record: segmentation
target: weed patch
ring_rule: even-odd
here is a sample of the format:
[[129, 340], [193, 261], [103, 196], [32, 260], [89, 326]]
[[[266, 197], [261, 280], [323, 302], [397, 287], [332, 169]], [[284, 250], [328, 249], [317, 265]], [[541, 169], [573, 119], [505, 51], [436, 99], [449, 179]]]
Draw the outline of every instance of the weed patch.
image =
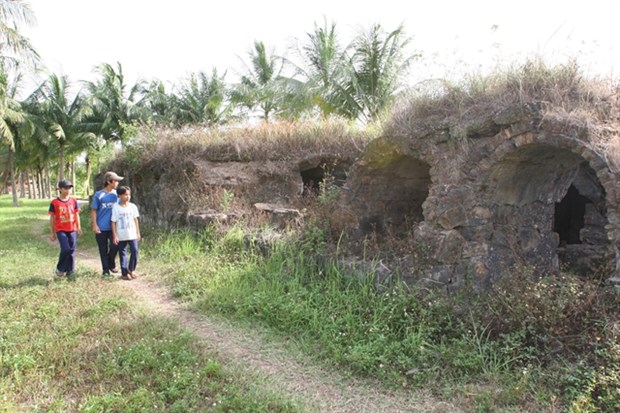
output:
[[[388, 385], [397, 387], [432, 386], [437, 394], [450, 393], [462, 399], [463, 405], [477, 411], [489, 411], [520, 406], [535, 410], [578, 404], [612, 412], [617, 404], [617, 373], [620, 362], [610, 343], [617, 339], [610, 328], [617, 320], [618, 297], [595, 282], [568, 275], [535, 279], [527, 269], [507, 275], [488, 292], [464, 288], [453, 294], [406, 285], [396, 280], [378, 289], [372, 268], [361, 272], [346, 265], [329, 251], [338, 251], [329, 241], [328, 231], [309, 223], [301, 237], [292, 236], [274, 245], [268, 255], [260, 254], [242, 242], [244, 230], [239, 224], [229, 233], [209, 232], [208, 244], [202, 241], [203, 235], [176, 234], [182, 240], [189, 236], [197, 242], [196, 253], [176, 262], [174, 276], [166, 277], [176, 292], [205, 312], [222, 315], [238, 321], [266, 326], [276, 334], [291, 337], [309, 354], [350, 374], [378, 378]], [[581, 376], [569, 379], [565, 374], [579, 365], [583, 366]], [[152, 244], [154, 256], [166, 257], [168, 253]]]
[[91, 412], [146, 412], [151, 411], [184, 412], [188, 411], [291, 412], [302, 411], [295, 404], [255, 386], [251, 380], [226, 367], [193, 336], [183, 332], [176, 323], [147, 314], [135, 306], [130, 295], [115, 282], [105, 281], [91, 271], [80, 267], [73, 279], [56, 279], [52, 272], [58, 251], [56, 246], [45, 242], [48, 201], [24, 200], [19, 208], [7, 207], [9, 197], [1, 196], [0, 201], [0, 370], [0, 411]]

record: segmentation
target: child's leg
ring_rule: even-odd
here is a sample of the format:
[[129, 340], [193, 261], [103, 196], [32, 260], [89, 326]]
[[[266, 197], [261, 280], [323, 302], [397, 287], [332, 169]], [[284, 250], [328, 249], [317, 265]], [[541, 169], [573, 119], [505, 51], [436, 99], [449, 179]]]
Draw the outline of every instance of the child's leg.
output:
[[71, 247], [69, 239], [68, 233], [59, 230], [56, 234], [60, 247], [60, 251], [56, 269], [60, 273], [65, 273], [70, 271], [71, 259]]
[[[109, 246], [108, 251], [108, 265], [111, 270], [115, 270], [117, 268], [115, 263], [117, 254], [119, 250], [119, 247], [115, 244], [113, 242], [113, 235], [111, 231], [110, 231], [108, 235], [108, 242]], [[119, 244], [120, 246], [120, 241]]]
[[73, 273], [75, 270], [76, 253], [77, 245], [77, 231], [67, 232], [67, 238], [69, 245], [69, 253], [67, 259], [67, 273]]
[[119, 241], [118, 246], [118, 251], [120, 259], [121, 271], [123, 276], [127, 276], [128, 272], [128, 266], [127, 247], [128, 241]]
[[105, 231], [103, 231], [95, 235], [99, 251], [102, 268], [104, 274], [109, 274], [110, 273], [108, 245], [109, 241]]
[[139, 252], [138, 244], [138, 240], [132, 240], [128, 241], [130, 247], [131, 255], [128, 266], [128, 271], [132, 274], [135, 270], [137, 265]]

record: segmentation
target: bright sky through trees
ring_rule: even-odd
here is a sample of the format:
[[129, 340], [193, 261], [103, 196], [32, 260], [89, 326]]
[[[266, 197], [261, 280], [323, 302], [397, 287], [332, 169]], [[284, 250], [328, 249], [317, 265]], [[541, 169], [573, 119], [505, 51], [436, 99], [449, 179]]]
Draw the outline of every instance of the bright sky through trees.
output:
[[526, 0], [515, 2], [492, 0], [409, 0], [350, 1], [328, 0], [297, 1], [285, 0], [255, 0], [218, 1], [178, 0], [171, 2], [144, 0], [29, 0], [38, 21], [37, 27], [25, 31], [49, 68], [58, 73], [67, 74], [72, 81], [92, 79], [95, 64], [121, 62], [129, 83], [140, 77], [175, 82], [198, 70], [209, 71], [215, 66], [220, 71], [228, 70], [230, 81], [242, 68], [239, 58], [246, 58], [254, 40], [260, 40], [279, 54], [294, 58], [289, 48], [313, 30], [315, 22], [322, 26], [325, 18], [335, 23], [344, 45], [362, 28], [378, 22], [389, 32], [403, 22], [407, 34], [413, 36], [412, 48], [423, 53], [423, 59], [413, 66], [413, 82], [431, 77], [458, 78], [459, 74], [487, 68], [497, 62], [503, 63], [514, 62], [537, 53], [553, 63], [576, 57], [586, 73], [617, 77], [620, 72], [620, 25], [616, 22], [620, 12], [620, 1], [590, 0], [586, 2], [568, 2], [564, 0]]

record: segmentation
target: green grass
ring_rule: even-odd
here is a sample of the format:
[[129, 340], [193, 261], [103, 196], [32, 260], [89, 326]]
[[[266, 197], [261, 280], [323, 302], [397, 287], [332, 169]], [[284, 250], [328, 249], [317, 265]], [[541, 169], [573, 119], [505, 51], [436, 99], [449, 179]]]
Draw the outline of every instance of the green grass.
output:
[[[48, 231], [47, 201], [24, 200], [18, 209], [11, 206], [10, 197], [0, 196], [0, 412], [295, 412], [304, 410], [269, 390], [257, 388], [249, 377], [229, 369], [195, 337], [183, 331], [172, 321], [147, 314], [132, 302], [130, 296], [118, 283], [102, 280], [98, 273], [78, 265], [76, 276], [70, 279], [54, 279], [53, 272], [58, 252], [58, 246], [45, 241]], [[85, 224], [85, 236], [79, 240], [79, 249], [92, 248], [91, 234]]]
[[[248, 246], [247, 235], [239, 226], [222, 235], [210, 228], [199, 234], [185, 232], [150, 234], [146, 241], [151, 261], [157, 261], [173, 290], [181, 298], [193, 302], [196, 308], [206, 313], [222, 315], [242, 323], [267, 326], [276, 334], [292, 338], [306, 353], [327, 364], [350, 374], [378, 378], [388, 386], [432, 388], [436, 395], [455, 401], [468, 411], [552, 411], [559, 407], [574, 412], [601, 411], [615, 412], [620, 406], [620, 348], [613, 324], [618, 322], [619, 295], [587, 282], [566, 278], [557, 285], [553, 279], [535, 282], [527, 271], [511, 276], [503, 293], [485, 296], [466, 289], [450, 297], [442, 291], [424, 291], [397, 284], [383, 293], [376, 290], [372, 273], [357, 273], [346, 269], [331, 259], [316, 256], [311, 252], [325, 248], [316, 229], [299, 239], [291, 238], [275, 246], [268, 258]], [[567, 314], [573, 314], [571, 328], [587, 327], [578, 341], [573, 337], [563, 353], [552, 352], [550, 348], [560, 331], [566, 334]]]
[[[185, 231], [165, 232], [144, 228], [140, 268], [154, 277], [162, 277], [180, 299], [192, 302], [197, 310], [245, 324], [266, 326], [274, 335], [289, 337], [291, 343], [322, 363], [345, 373], [379, 379], [388, 387], [430, 388], [437, 397], [451, 400], [466, 411], [525, 411], [614, 412], [620, 410], [620, 347], [617, 334], [619, 298], [595, 283], [574, 278], [533, 280], [526, 271], [513, 274], [489, 298], [464, 289], [456, 295], [410, 288], [397, 284], [384, 291], [377, 291], [372, 272], [358, 273], [312, 251], [327, 251], [320, 228], [311, 229], [301, 238], [292, 235], [273, 246], [268, 257], [250, 242], [248, 231], [239, 225], [222, 234], [211, 228], [197, 234]], [[269, 391], [251, 385], [251, 379], [222, 365], [199, 341], [170, 322], [139, 311], [119, 283], [100, 280], [99, 273], [79, 265], [75, 278], [57, 281], [52, 274], [59, 247], [47, 242], [47, 201], [24, 201], [19, 209], [11, 207], [9, 197], [0, 198], [0, 411], [78, 411], [82, 412], [171, 411], [304, 411], [298, 406]], [[86, 207], [82, 216], [85, 233], [78, 246], [96, 256]], [[568, 335], [563, 353], [552, 350], [562, 335]]]

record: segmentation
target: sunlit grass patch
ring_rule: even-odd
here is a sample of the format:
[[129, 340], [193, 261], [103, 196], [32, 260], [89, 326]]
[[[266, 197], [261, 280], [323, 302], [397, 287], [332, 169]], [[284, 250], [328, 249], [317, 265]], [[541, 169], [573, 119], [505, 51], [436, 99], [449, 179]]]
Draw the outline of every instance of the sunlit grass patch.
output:
[[[221, 363], [218, 356], [174, 321], [147, 313], [121, 283], [103, 279], [89, 267], [79, 264], [75, 277], [54, 277], [53, 270], [58, 252], [57, 244], [46, 241], [47, 201], [22, 201], [23, 206], [16, 208], [5, 204], [3, 196], [0, 211], [0, 342], [0, 412], [39, 411], [51, 412], [206, 411], [289, 412], [304, 411], [293, 403], [242, 378]], [[85, 247], [79, 243], [78, 250], [85, 251]]]
[[[380, 379], [385, 386], [432, 388], [437, 394], [459, 402], [468, 411], [498, 411], [524, 408], [528, 411], [540, 411], [570, 404], [572, 400], [580, 400], [589, 407], [613, 406], [620, 401], [613, 393], [620, 361], [609, 347], [614, 338], [611, 328], [596, 323], [613, 323], [613, 304], [618, 298], [596, 284], [567, 275], [561, 284], [567, 288], [546, 289], [549, 294], [529, 295], [524, 290], [537, 291], [557, 281], [551, 276], [536, 281], [525, 268], [505, 278], [505, 290], [488, 295], [465, 287], [456, 293], [403, 285], [396, 279], [389, 285], [378, 289], [372, 266], [356, 269], [343, 264], [337, 255], [332, 254], [318, 230], [275, 242], [268, 255], [241, 240], [252, 236], [238, 224], [227, 234], [208, 230], [197, 235], [187, 232], [161, 235], [161, 239], [147, 241], [150, 258], [160, 264], [162, 276], [181, 299], [192, 301], [196, 309], [245, 324], [266, 326], [273, 334], [290, 338], [309, 355], [345, 373]], [[592, 331], [608, 332], [595, 347], [606, 354], [609, 368], [602, 374], [596, 366], [604, 358], [600, 355], [593, 357], [588, 349], [576, 347], [565, 353], [549, 353], [547, 345], [558, 341], [549, 326], [568, 326], [562, 317], [569, 316], [567, 303], [580, 304], [585, 296], [599, 304], [590, 306]], [[595, 338], [584, 330], [564, 334], [585, 334], [580, 339], [583, 344]], [[578, 378], [568, 371], [576, 364], [580, 365]], [[536, 319], [527, 321], [532, 313]], [[605, 399], [595, 399], [601, 393]]]
[[[384, 386], [431, 388], [438, 395], [454, 400], [467, 411], [537, 411], [572, 408], [576, 411], [617, 411], [620, 361], [617, 345], [617, 296], [593, 282], [568, 275], [562, 279], [551, 276], [535, 279], [526, 267], [495, 284], [495, 294], [487, 295], [465, 288], [447, 295], [443, 290], [427, 290], [399, 283], [397, 277], [390, 284], [377, 289], [372, 266], [357, 269], [343, 264], [330, 250], [319, 228], [298, 238], [292, 236], [274, 241], [267, 254], [248, 241], [252, 235], [239, 224], [226, 233], [212, 227], [200, 233], [148, 231], [143, 244], [143, 266], [153, 278], [161, 276], [181, 299], [193, 302], [195, 308], [248, 325], [267, 326], [274, 335], [285, 336], [311, 356], [344, 373], [380, 379]], [[151, 406], [177, 411], [287, 411], [304, 410], [253, 387], [218, 362], [217, 357], [169, 321], [141, 312], [119, 282], [106, 281], [85, 269], [72, 280], [56, 280], [47, 269], [56, 259], [56, 247], [23, 240], [19, 249], [3, 240], [2, 246], [12, 256], [0, 281], [0, 354], [0, 390], [9, 396], [1, 407], [8, 411], [36, 405], [41, 411], [142, 411]], [[24, 261], [34, 266], [35, 271], [24, 275]], [[565, 338], [564, 352], [553, 348]], [[27, 258], [38, 247], [43, 253]], [[580, 315], [578, 321], [570, 318], [571, 311]], [[587, 329], [578, 327], [587, 320]]]

